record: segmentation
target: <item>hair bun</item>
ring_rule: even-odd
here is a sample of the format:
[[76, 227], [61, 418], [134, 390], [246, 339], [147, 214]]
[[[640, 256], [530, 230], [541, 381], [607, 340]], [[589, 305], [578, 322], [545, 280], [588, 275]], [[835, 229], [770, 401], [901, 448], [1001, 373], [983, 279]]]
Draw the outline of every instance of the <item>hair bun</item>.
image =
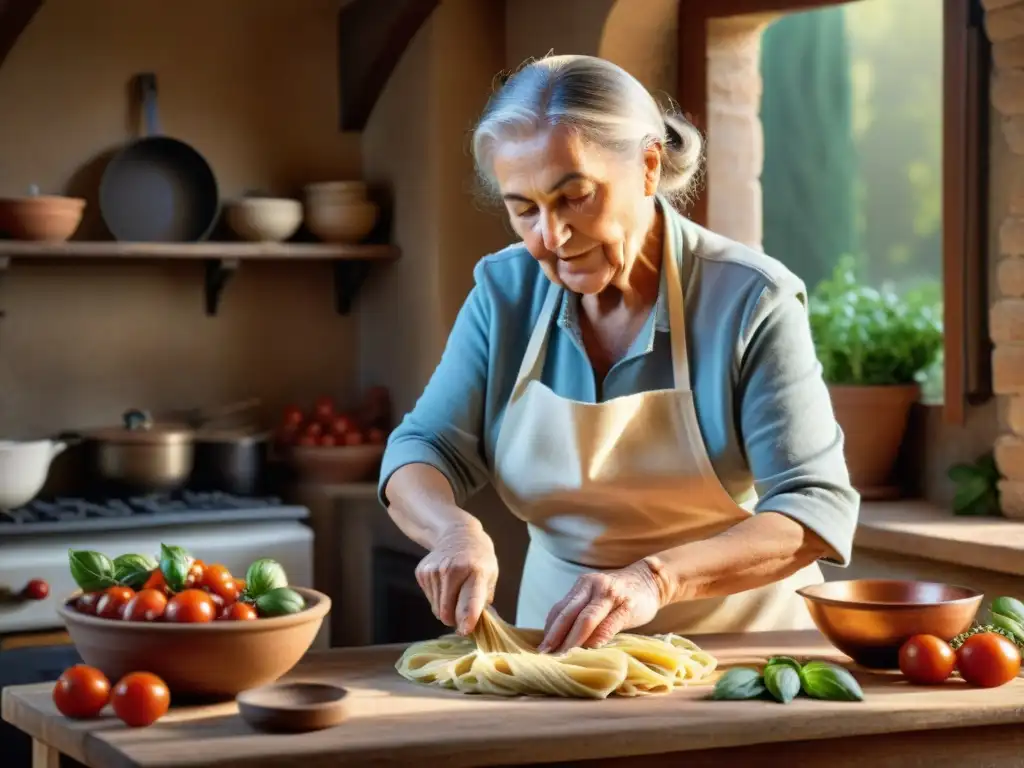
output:
[[670, 120], [666, 119], [664, 124], [666, 133], [666, 142], [669, 147], [678, 148], [683, 144], [683, 138]]

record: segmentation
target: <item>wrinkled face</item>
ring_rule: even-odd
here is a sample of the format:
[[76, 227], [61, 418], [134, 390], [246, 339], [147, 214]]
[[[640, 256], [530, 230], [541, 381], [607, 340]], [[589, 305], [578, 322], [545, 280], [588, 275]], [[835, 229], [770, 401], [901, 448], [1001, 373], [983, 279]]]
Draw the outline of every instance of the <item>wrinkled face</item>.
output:
[[661, 162], [656, 147], [627, 157], [581, 140], [577, 134], [564, 126], [555, 126], [522, 139], [506, 140], [498, 145], [493, 159], [493, 171], [514, 228], [532, 254], [540, 262], [548, 278], [576, 293], [597, 294], [609, 286], [626, 280], [647, 231]]

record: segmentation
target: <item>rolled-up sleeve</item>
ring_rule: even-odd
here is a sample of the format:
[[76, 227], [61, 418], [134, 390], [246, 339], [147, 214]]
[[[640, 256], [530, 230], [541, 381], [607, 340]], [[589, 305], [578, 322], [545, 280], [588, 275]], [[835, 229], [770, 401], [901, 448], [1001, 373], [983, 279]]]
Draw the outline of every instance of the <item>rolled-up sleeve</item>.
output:
[[823, 559], [845, 567], [850, 561], [861, 499], [851, 485], [844, 455], [844, 436], [836, 420], [811, 335], [803, 284], [792, 280], [781, 287], [771, 286], [761, 291], [748, 326], [747, 343], [740, 360], [738, 390], [742, 436], [759, 498], [755, 512], [774, 511], [796, 520], [818, 535], [832, 551]]
[[481, 440], [489, 355], [490, 300], [481, 285], [483, 266], [481, 262], [474, 271], [476, 283], [459, 311], [441, 358], [424, 391], [413, 408], [390, 435], [382, 461], [377, 496], [386, 507], [388, 503], [384, 492], [391, 475], [404, 465], [422, 463], [435, 467], [447, 478], [460, 505], [487, 482], [488, 472]]

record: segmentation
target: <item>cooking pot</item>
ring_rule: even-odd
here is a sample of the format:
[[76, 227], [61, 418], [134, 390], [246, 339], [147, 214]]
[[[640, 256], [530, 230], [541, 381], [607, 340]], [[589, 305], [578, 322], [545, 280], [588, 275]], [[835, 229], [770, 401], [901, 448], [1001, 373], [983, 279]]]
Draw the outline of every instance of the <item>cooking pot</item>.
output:
[[28, 503], [39, 494], [48, 476], [52, 460], [66, 449], [67, 445], [64, 441], [44, 440], [26, 441], [0, 441], [0, 509], [13, 509]]
[[207, 491], [221, 491], [243, 496], [260, 495], [264, 489], [264, 476], [266, 464], [269, 438], [268, 434], [242, 430], [206, 430], [198, 430], [194, 436], [194, 467], [189, 485], [196, 490]]
[[91, 468], [96, 480], [116, 486], [120, 490], [139, 493], [170, 492], [184, 485], [192, 472], [194, 461], [194, 431], [185, 424], [154, 422], [148, 412], [132, 408], [123, 415], [123, 426], [86, 431], [80, 436], [91, 445]]

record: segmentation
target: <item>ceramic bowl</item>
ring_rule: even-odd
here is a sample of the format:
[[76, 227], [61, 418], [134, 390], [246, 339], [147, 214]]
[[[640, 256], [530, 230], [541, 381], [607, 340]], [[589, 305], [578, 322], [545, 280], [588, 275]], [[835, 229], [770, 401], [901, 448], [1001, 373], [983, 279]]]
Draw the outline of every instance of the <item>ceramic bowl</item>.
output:
[[239, 694], [237, 701], [240, 716], [254, 728], [264, 731], [300, 732], [319, 730], [336, 726], [348, 718], [349, 702], [348, 692], [343, 688], [325, 683], [293, 681], [256, 688]]
[[218, 699], [232, 698], [245, 690], [273, 683], [295, 667], [309, 649], [331, 607], [331, 600], [327, 595], [311, 589], [292, 587], [306, 599], [307, 609], [291, 615], [246, 621], [214, 621], [207, 623], [181, 624], [166, 622], [134, 622], [99, 618], [79, 613], [67, 604], [58, 609], [76, 649], [85, 663], [101, 670], [113, 683], [129, 671], [147, 671], [157, 675], [167, 684], [173, 696]]
[[804, 598], [814, 623], [831, 644], [866, 669], [898, 669], [898, 650], [908, 638], [916, 634], [931, 634], [948, 641], [970, 628], [981, 605], [983, 593], [967, 587], [933, 582], [875, 579], [857, 579], [827, 582], [796, 590]]
[[292, 446], [288, 452], [290, 461], [300, 482], [316, 484], [341, 484], [359, 482], [375, 479], [383, 456], [385, 446], [377, 444], [367, 444], [356, 446], [321, 447], [317, 446]]
[[292, 237], [302, 223], [303, 217], [303, 206], [299, 201], [285, 198], [266, 198], [252, 197], [233, 201], [225, 206], [225, 218], [232, 231], [243, 240], [257, 242], [282, 242]]
[[68, 240], [78, 228], [83, 217], [86, 204], [85, 199], [59, 196], [40, 195], [17, 198], [0, 199], [0, 231], [6, 232], [10, 237], [20, 240], [55, 242], [62, 242]]
[[341, 181], [312, 184], [305, 187], [305, 223], [310, 232], [322, 241], [332, 243], [357, 243], [370, 234], [376, 224], [379, 213], [378, 205], [366, 198], [366, 184], [358, 181]]

